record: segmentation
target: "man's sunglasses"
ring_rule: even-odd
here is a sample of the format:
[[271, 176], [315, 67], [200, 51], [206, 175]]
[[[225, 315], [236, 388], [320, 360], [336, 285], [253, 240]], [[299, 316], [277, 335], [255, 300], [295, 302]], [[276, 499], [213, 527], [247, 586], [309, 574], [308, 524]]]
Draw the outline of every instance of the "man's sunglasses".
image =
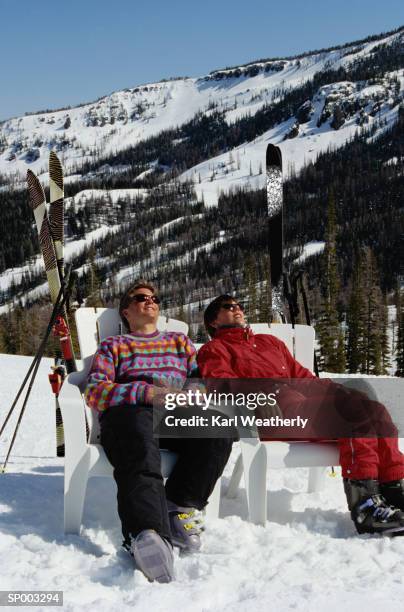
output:
[[139, 303], [146, 302], [152, 302], [156, 304], [160, 304], [161, 301], [159, 297], [155, 295], [139, 294], [137, 294], [130, 297], [130, 303], [135, 302]]
[[221, 303], [221, 308], [233, 312], [237, 309], [238, 309], [243, 312], [244, 312], [244, 308], [243, 308], [242, 304], [238, 303], [223, 303], [222, 305]]

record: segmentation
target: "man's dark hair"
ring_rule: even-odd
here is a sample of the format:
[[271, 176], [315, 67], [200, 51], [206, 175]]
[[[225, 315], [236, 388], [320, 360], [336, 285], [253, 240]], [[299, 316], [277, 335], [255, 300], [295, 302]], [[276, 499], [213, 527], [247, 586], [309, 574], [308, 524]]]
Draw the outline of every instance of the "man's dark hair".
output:
[[216, 328], [211, 325], [215, 320], [220, 310], [222, 304], [231, 301], [236, 301], [234, 297], [228, 294], [223, 294], [214, 299], [206, 308], [204, 314], [204, 324], [209, 336], [213, 338], [216, 331]]
[[125, 292], [122, 296], [120, 301], [119, 308], [119, 313], [124, 324], [129, 329], [128, 322], [123, 314], [123, 310], [127, 309], [136, 290], [145, 288], [150, 290], [153, 295], [157, 295], [157, 291], [153, 284], [147, 281], [140, 279], [135, 284], [130, 286]]

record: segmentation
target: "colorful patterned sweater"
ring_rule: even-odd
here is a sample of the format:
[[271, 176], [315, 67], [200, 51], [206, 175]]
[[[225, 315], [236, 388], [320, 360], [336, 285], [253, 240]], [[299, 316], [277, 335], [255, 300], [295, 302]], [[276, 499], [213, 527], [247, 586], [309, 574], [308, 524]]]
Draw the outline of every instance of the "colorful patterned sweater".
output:
[[94, 357], [88, 379], [85, 395], [86, 404], [103, 413], [110, 406], [123, 405], [127, 404], [135, 406], [141, 404], [151, 404], [149, 394], [153, 384], [181, 389], [187, 377], [195, 375], [197, 369], [196, 358], [196, 350], [190, 339], [182, 333], [162, 331], [156, 331], [150, 334], [130, 334], [111, 336], [102, 341]]

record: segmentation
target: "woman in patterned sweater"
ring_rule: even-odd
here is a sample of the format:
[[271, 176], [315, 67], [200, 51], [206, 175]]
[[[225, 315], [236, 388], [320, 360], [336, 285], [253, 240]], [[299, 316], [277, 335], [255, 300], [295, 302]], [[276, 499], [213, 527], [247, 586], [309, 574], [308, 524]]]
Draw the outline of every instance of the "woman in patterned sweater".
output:
[[134, 557], [137, 566], [149, 580], [167, 582], [173, 579], [173, 565], [172, 544], [190, 553], [200, 548], [200, 530], [192, 518], [196, 509], [200, 510], [205, 506], [217, 480], [221, 475], [230, 455], [232, 441], [228, 439], [206, 438], [197, 439], [177, 438], [164, 439], [161, 446], [177, 452], [178, 460], [164, 487], [158, 439], [153, 436], [153, 404], [169, 390], [181, 390], [188, 377], [196, 374], [196, 350], [189, 338], [181, 333], [156, 330], [160, 301], [153, 286], [146, 282], [139, 282], [123, 294], [120, 304], [120, 314], [130, 333], [106, 338], [100, 345], [94, 357], [85, 394], [88, 405], [100, 412], [101, 443], [113, 467], [118, 490], [118, 512], [121, 520], [124, 545]]

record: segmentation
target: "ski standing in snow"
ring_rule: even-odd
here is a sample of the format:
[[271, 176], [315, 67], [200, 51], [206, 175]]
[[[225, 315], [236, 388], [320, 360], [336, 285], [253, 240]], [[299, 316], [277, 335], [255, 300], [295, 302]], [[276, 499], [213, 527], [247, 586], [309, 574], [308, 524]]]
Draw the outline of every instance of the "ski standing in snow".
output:
[[[45, 194], [38, 178], [30, 169], [27, 173], [27, 181], [31, 207], [33, 211], [37, 227], [40, 246], [45, 266], [51, 300], [54, 305], [64, 278], [64, 204], [63, 171], [61, 163], [56, 154], [52, 150], [49, 160], [50, 194], [49, 216], [47, 208]], [[65, 373], [76, 371], [76, 367], [67, 316], [67, 310], [65, 305], [54, 326], [54, 334], [60, 338], [63, 360], [59, 355], [55, 356], [55, 366], [54, 371], [49, 377], [55, 394], [56, 406], [56, 434], [57, 456], [64, 456], [64, 447], [63, 426], [58, 399], [58, 395]]]
[[267, 147], [266, 154], [266, 177], [267, 199], [267, 207], [269, 230], [270, 277], [272, 297], [272, 322], [285, 322], [283, 310], [283, 299], [284, 295], [283, 284], [283, 190], [282, 167], [282, 157], [280, 148], [270, 143]]

